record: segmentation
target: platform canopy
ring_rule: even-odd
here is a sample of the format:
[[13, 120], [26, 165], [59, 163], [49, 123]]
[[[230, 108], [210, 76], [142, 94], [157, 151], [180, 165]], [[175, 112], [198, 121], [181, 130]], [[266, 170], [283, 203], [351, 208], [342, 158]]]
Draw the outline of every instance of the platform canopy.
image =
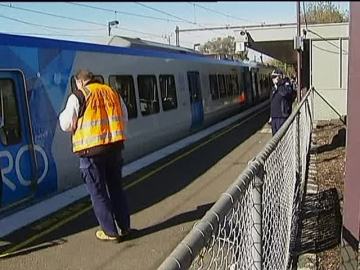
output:
[[[282, 24], [252, 25], [243, 27], [242, 29], [234, 30], [236, 41], [239, 42], [246, 40], [249, 48], [262, 53], [286, 63], [295, 65], [297, 61], [297, 53], [294, 47], [294, 38], [297, 33], [296, 23], [286, 23]], [[305, 39], [320, 40], [324, 38], [331, 39], [348, 38], [348, 23], [331, 23], [329, 24], [314, 24], [306, 26], [307, 25], [301, 25], [301, 34]], [[304, 30], [306, 31], [306, 35], [304, 35]]]

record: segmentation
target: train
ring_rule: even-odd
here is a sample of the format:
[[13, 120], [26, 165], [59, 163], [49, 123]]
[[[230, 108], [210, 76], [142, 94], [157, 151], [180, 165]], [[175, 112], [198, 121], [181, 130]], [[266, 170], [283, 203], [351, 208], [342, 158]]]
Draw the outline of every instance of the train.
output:
[[257, 104], [269, 98], [271, 87], [270, 75], [272, 68], [260, 64], [212, 58], [192, 50], [174, 46], [163, 46], [159, 44], [146, 44], [133, 41], [128, 43], [137, 46], [129, 46], [114, 44], [97, 44], [18, 35], [0, 34], [0, 156], [2, 179], [0, 193], [1, 209], [5, 209], [31, 201], [40, 200], [81, 184], [78, 157], [72, 153], [71, 135], [60, 130], [58, 118], [75, 83], [74, 75], [78, 69], [89, 69], [98, 80], [111, 86], [115, 91], [119, 91], [127, 107], [129, 120], [127, 124], [124, 157], [125, 163], [130, 162], [219, 121]]

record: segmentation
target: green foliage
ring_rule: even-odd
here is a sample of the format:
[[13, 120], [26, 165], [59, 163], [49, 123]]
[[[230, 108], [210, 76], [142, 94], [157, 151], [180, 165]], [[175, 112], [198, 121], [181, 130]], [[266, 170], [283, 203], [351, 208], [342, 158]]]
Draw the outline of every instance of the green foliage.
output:
[[207, 54], [223, 55], [232, 56], [236, 59], [248, 60], [247, 54], [248, 52], [246, 51], [239, 54], [235, 54], [235, 37], [231, 36], [226, 37], [222, 38], [220, 37], [214, 38], [210, 41], [208, 41], [203, 45], [199, 47], [200, 52]]
[[333, 3], [329, 1], [322, 1], [318, 2], [301, 2], [302, 8], [302, 12], [305, 4], [305, 17], [303, 13], [301, 15], [301, 22], [305, 24], [305, 18], [307, 24], [328, 23], [334, 23], [349, 22], [349, 15], [348, 10], [344, 12], [340, 10], [339, 6], [337, 6]]
[[293, 65], [286, 64], [276, 59], [272, 59], [268, 61], [264, 64], [269, 64], [271, 66], [277, 67], [281, 69], [284, 73], [286, 75], [290, 77], [291, 76], [296, 74], [296, 73], [295, 69]]

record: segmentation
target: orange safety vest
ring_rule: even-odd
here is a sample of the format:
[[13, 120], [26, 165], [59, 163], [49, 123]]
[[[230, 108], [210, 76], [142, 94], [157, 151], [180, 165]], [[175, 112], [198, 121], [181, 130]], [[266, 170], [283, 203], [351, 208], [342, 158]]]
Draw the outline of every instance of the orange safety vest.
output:
[[120, 98], [117, 93], [108, 86], [104, 84], [92, 83], [79, 90], [85, 95], [85, 109], [83, 115], [78, 118], [77, 127], [72, 137], [73, 149], [74, 153], [94, 147], [125, 140], [123, 116], [121, 107]]

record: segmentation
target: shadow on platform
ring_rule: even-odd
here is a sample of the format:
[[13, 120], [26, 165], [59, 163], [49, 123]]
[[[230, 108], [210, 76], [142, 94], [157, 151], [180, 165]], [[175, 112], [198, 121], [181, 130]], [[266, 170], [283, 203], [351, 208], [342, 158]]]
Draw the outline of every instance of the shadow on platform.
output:
[[[153, 164], [139, 172], [124, 178], [124, 183], [130, 183], [150, 173], [154, 174], [144, 180], [126, 190], [131, 214], [135, 213], [151, 206], [180, 191], [190, 184], [203, 174], [234, 149], [262, 128], [268, 120], [269, 112], [266, 111], [224, 134], [216, 138], [216, 136], [228, 128], [225, 128], [180, 151]], [[56, 229], [47, 233], [26, 245], [23, 245], [18, 251], [7, 257], [14, 256], [25, 255], [35, 251], [66, 243], [66, 237], [99, 226], [91, 208], [80, 215]], [[194, 220], [200, 219], [213, 204], [205, 204], [207, 205], [198, 206], [196, 210], [180, 214], [169, 219], [161, 223], [139, 230], [135, 236], [135, 238], [150, 234], [173, 226]], [[39, 231], [34, 231], [37, 225], [64, 210], [64, 208], [56, 213], [15, 232], [2, 239], [10, 244], [0, 247], [0, 254], [32, 237], [38, 233], [47, 229], [43, 228]], [[169, 164], [160, 171], [153, 173], [156, 168], [169, 162]], [[81, 200], [83, 204], [91, 205], [88, 197]], [[195, 151], [187, 153], [196, 146], [205, 143]], [[174, 158], [181, 156], [176, 162], [171, 162]]]

